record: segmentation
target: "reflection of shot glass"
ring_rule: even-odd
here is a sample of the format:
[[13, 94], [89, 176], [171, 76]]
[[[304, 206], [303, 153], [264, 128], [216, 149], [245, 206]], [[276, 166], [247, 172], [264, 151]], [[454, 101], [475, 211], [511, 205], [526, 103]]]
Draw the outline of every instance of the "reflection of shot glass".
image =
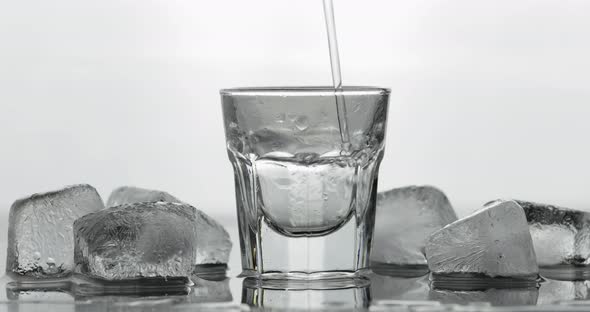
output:
[[[324, 279], [353, 277], [367, 267], [373, 232], [378, 168], [383, 155], [389, 90], [371, 87], [347, 87], [338, 90], [329, 87], [253, 88], [221, 90], [228, 154], [234, 170], [243, 276], [256, 276], [266, 279]], [[341, 129], [348, 129], [346, 134], [341, 133]], [[340, 103], [337, 109], [336, 97]]]
[[354, 286], [338, 285], [338, 283], [321, 285], [323, 287], [315, 288], [292, 288], [284, 289], [273, 287], [267, 287], [267, 283], [259, 283], [260, 280], [256, 279], [247, 278], [243, 280], [242, 297], [242, 303], [254, 308], [286, 310], [292, 310], [296, 311], [300, 310], [341, 311], [347, 311], [368, 310], [371, 300], [371, 296], [368, 279], [365, 284], [359, 284]]

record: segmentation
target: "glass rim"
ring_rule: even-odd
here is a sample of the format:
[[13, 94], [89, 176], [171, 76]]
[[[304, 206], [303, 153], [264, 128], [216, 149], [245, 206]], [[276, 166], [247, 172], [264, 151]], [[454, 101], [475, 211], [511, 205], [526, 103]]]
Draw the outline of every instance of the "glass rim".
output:
[[331, 86], [277, 86], [273, 87], [248, 87], [228, 88], [222, 89], [219, 91], [221, 95], [238, 95], [247, 96], [274, 95], [281, 96], [288, 95], [292, 96], [303, 95], [333, 95], [336, 93], [347, 95], [370, 94], [383, 95], [390, 94], [391, 90], [387, 88], [368, 86], [343, 86], [342, 89], [336, 89]]

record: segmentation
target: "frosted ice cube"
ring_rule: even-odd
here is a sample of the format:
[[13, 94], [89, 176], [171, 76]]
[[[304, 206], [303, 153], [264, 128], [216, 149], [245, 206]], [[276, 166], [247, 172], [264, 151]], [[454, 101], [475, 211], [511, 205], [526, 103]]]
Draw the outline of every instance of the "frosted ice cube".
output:
[[[232, 245], [229, 234], [218, 222], [201, 211], [197, 210], [196, 226], [199, 234], [196, 241], [196, 265], [209, 264], [224, 264], [228, 262]], [[123, 186], [113, 190], [107, 202], [107, 207], [112, 207], [127, 204], [146, 202], [157, 202], [184, 203], [174, 196], [166, 192], [158, 190], [152, 190], [129, 186]]]
[[10, 209], [8, 234], [7, 273], [19, 276], [39, 278], [54, 278], [69, 274], [73, 269], [74, 237], [72, 229], [74, 220], [89, 213], [98, 211], [104, 208], [103, 202], [95, 188], [89, 185], [74, 185], [55, 191], [37, 194], [15, 201]]
[[374, 240], [371, 256], [372, 267], [379, 267], [383, 264], [405, 266], [419, 265], [427, 267], [424, 251], [426, 240], [431, 233], [456, 220], [457, 217], [449, 201], [443, 192], [433, 186], [410, 186], [379, 193], [377, 197], [377, 205]]
[[191, 274], [196, 260], [197, 221], [198, 217], [197, 210], [189, 205], [176, 203], [156, 202], [149, 203], [145, 202], [113, 207], [89, 214], [79, 219], [74, 222], [75, 244], [75, 260], [78, 271], [92, 277], [110, 280], [120, 280], [150, 277], [186, 277]]
[[429, 238], [426, 245], [426, 255], [430, 270], [435, 274], [469, 273], [494, 277], [512, 277], [526, 279], [536, 279], [538, 274], [535, 252], [523, 209], [515, 201], [501, 201], [487, 206], [469, 216], [454, 222], [435, 232]]
[[129, 279], [144, 277], [186, 277], [193, 270], [195, 265], [227, 263], [231, 246], [228, 234], [220, 225], [203, 213], [188, 204], [160, 202], [142, 202], [111, 207], [76, 220], [74, 227], [76, 239], [75, 260], [79, 270], [89, 275], [110, 280]]
[[141, 202], [155, 202], [160, 201], [178, 203], [182, 202], [170, 194], [166, 192], [157, 190], [153, 190], [141, 188], [130, 186], [122, 186], [112, 191], [112, 192], [107, 201], [107, 207], [120, 206], [118, 205], [127, 204]]
[[516, 200], [524, 209], [535, 249], [538, 264], [543, 267], [564, 264], [569, 264], [578, 266], [590, 264], [590, 213], [551, 205], [541, 204]]

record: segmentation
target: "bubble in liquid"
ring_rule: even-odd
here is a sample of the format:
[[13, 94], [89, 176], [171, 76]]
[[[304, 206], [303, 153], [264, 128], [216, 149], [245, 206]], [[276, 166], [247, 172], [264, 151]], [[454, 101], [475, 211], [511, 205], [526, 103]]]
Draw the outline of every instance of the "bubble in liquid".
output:
[[54, 258], [48, 257], [46, 263], [48, 266], [46, 270], [48, 273], [53, 274], [58, 272], [59, 271], [57, 267], [56, 266]]
[[34, 259], [38, 261], [41, 259], [41, 253], [39, 251], [35, 251], [37, 252], [34, 252]]
[[283, 123], [285, 121], [286, 117], [284, 113], [278, 113], [275, 118], [275, 121], [278, 123]]

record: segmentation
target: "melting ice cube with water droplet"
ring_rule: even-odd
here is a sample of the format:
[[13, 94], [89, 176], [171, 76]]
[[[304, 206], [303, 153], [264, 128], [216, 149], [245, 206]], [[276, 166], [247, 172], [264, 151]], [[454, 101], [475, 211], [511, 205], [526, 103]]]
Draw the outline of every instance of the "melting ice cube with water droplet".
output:
[[75, 260], [78, 271], [93, 277], [111, 280], [133, 279], [147, 277], [186, 277], [191, 274], [195, 263], [197, 230], [196, 221], [198, 217], [196, 209], [189, 205], [176, 203], [156, 202], [143, 202], [112, 207], [85, 216], [75, 221], [74, 225], [75, 241]]
[[[221, 225], [212, 218], [197, 209], [196, 213], [197, 217], [195, 220], [198, 233], [195, 244], [196, 244], [196, 265], [209, 264], [224, 264], [228, 262], [232, 244], [228, 233]], [[114, 190], [111, 194], [107, 203], [107, 207], [111, 207], [126, 204], [131, 204], [145, 202], [157, 202], [184, 203], [174, 196], [164, 191], [141, 188], [129, 186], [123, 186]]]
[[96, 278], [111, 280], [121, 280], [148, 277], [188, 277], [195, 270], [195, 265], [227, 263], [231, 246], [227, 232], [208, 216], [188, 204], [161, 202], [140, 202], [111, 207], [82, 217], [74, 222], [75, 244], [75, 260], [78, 271]]
[[33, 195], [16, 201], [10, 209], [8, 237], [7, 273], [15, 275], [38, 278], [49, 278], [58, 277], [69, 274], [74, 268], [73, 258], [74, 244], [74, 238], [72, 228], [74, 221], [78, 218], [92, 212], [98, 211], [104, 208], [103, 202], [96, 190], [91, 185], [74, 185], [56, 191]]

